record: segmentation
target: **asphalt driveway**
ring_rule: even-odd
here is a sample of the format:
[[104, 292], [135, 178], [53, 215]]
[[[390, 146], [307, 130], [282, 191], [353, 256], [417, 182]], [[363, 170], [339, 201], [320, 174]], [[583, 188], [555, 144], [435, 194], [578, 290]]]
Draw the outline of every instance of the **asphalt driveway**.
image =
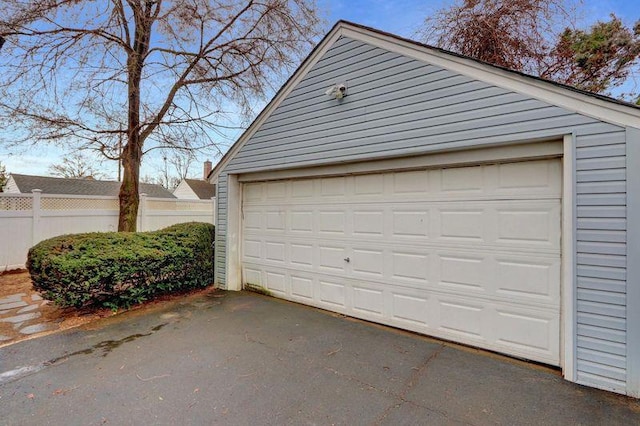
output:
[[340, 316], [251, 293], [216, 292], [204, 297], [190, 298], [146, 310], [127, 313], [92, 324], [90, 328], [70, 330], [0, 348], [0, 425], [178, 424], [182, 425], [229, 424], [388, 424], [392, 425], [441, 424], [561, 424], [640, 424], [640, 404], [635, 400], [565, 382], [556, 371]]

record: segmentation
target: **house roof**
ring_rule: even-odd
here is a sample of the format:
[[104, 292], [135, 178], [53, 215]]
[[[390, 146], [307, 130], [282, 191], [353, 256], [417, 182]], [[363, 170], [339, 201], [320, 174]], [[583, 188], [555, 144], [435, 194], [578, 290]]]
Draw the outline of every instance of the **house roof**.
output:
[[215, 196], [215, 185], [203, 180], [193, 179], [185, 179], [185, 181], [188, 185], [198, 197], [200, 199], [210, 199]]
[[[30, 193], [35, 189], [40, 189], [43, 193], [48, 194], [85, 195], [106, 196], [117, 196], [122, 182], [114, 181], [106, 181], [90, 179], [64, 178], [15, 174], [10, 174], [21, 193]], [[176, 198], [173, 194], [161, 186], [156, 184], [140, 183], [140, 193], [146, 193], [149, 197], [160, 198]]]
[[585, 91], [569, 86], [491, 64], [466, 56], [428, 45], [372, 28], [342, 20], [337, 22], [290, 77], [267, 105], [217, 164], [209, 175], [209, 179], [215, 179], [229, 162], [295, 87], [305, 76], [330, 47], [342, 36], [357, 40], [434, 65], [501, 87], [518, 92], [560, 107], [607, 122], [623, 126], [640, 127], [640, 107], [636, 105], [605, 96]]

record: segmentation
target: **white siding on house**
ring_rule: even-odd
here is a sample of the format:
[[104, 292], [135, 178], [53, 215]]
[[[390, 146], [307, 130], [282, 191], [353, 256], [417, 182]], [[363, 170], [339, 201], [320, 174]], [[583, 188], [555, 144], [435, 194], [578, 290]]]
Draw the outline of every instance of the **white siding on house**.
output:
[[[334, 44], [269, 117], [218, 177], [218, 222], [216, 242], [217, 282], [225, 286], [226, 226], [226, 175], [241, 173], [424, 154], [464, 148], [518, 143], [549, 139], [573, 133], [576, 141], [576, 222], [577, 344], [576, 357], [578, 382], [624, 393], [626, 385], [626, 175], [625, 156], [626, 144], [624, 128], [583, 115], [352, 39], [342, 37]], [[341, 101], [329, 99], [323, 92], [330, 86], [341, 81], [348, 85], [348, 96]]]
[[183, 179], [173, 192], [173, 195], [180, 199], [187, 199], [198, 200], [199, 198], [192, 189], [187, 183], [186, 180]]
[[10, 176], [3, 190], [4, 193], [20, 193], [20, 191], [16, 184], [14, 179]]

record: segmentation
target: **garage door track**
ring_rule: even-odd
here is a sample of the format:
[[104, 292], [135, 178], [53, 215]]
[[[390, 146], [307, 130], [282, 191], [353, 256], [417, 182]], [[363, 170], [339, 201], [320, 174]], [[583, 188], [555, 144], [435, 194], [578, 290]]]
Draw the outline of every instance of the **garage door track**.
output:
[[640, 424], [640, 405], [637, 400], [568, 383], [553, 370], [379, 326], [252, 293], [215, 292], [205, 296], [187, 298], [145, 310], [130, 312], [95, 323], [88, 328], [76, 329], [0, 348], [0, 425], [54, 424], [307, 424], [407, 424], [509, 424]]

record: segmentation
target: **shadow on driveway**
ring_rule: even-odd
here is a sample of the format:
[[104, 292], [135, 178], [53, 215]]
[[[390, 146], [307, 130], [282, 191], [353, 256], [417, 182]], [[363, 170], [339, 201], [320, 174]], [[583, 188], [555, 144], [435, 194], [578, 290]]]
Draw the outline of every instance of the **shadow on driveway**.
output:
[[388, 424], [392, 425], [441, 424], [534, 424], [640, 424], [640, 405], [637, 400], [568, 383], [556, 371], [336, 315], [252, 293], [213, 292], [206, 296], [190, 297], [147, 310], [130, 312], [100, 321], [89, 326], [11, 345], [0, 349], [0, 425], [57, 424], [278, 424]]

